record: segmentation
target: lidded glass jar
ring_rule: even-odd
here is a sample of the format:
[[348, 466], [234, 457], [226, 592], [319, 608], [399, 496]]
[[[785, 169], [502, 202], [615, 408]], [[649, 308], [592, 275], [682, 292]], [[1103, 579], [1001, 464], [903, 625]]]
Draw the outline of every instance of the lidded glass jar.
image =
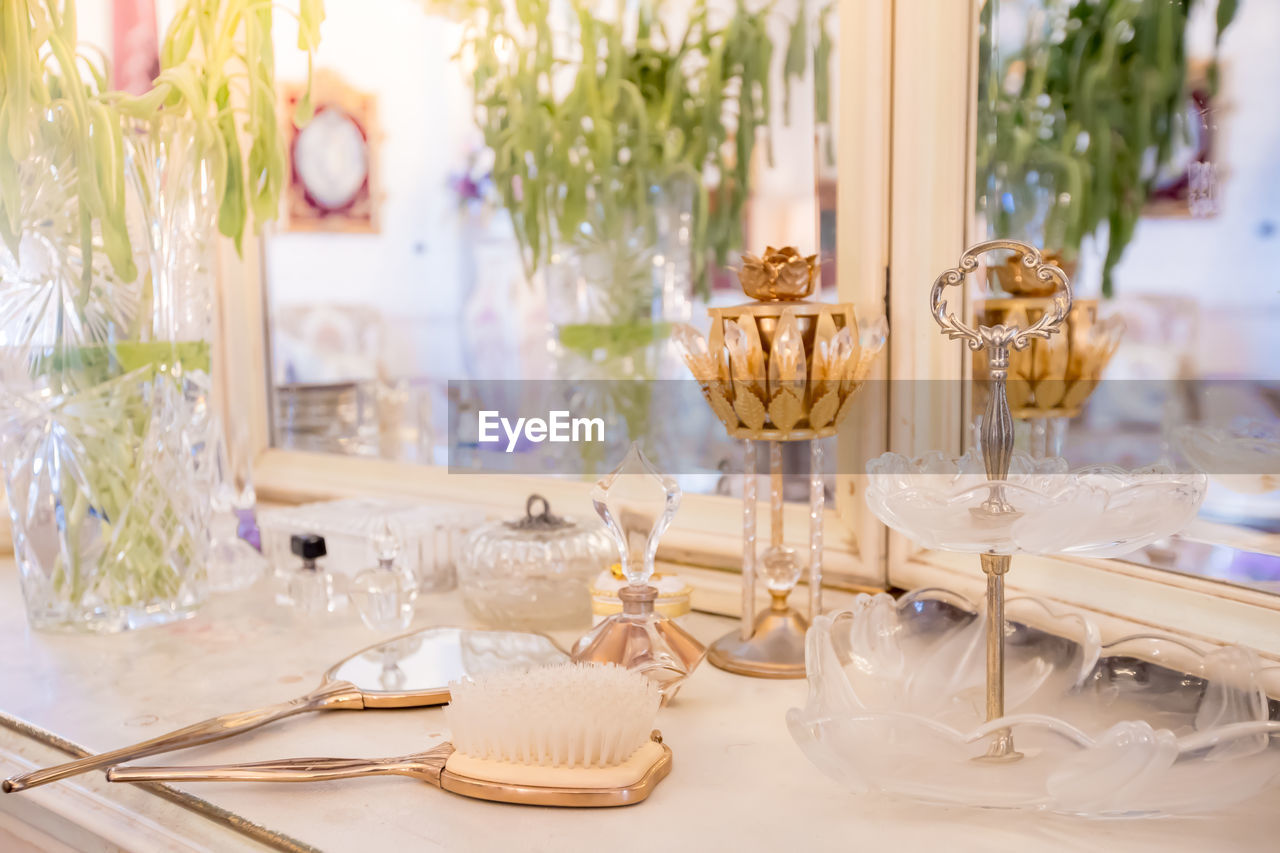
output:
[[491, 626], [524, 630], [548, 630], [589, 627], [591, 620], [590, 584], [597, 574], [616, 560], [616, 547], [605, 529], [597, 523], [553, 516], [547, 500], [535, 493], [526, 500], [526, 516], [517, 520], [493, 522], [476, 529], [468, 538], [460, 554], [458, 582], [468, 610], [474, 617]]

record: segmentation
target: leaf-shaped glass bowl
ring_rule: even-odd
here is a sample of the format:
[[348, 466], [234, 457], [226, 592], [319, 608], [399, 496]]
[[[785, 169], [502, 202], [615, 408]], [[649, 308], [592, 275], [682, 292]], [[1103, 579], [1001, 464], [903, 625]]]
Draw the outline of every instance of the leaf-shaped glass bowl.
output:
[[[1006, 716], [985, 722], [985, 625], [980, 607], [951, 592], [926, 588], [895, 599], [885, 594], [858, 596], [851, 609], [818, 617], [807, 635], [808, 702], [787, 714], [790, 732], [807, 757], [825, 773], [856, 792], [876, 791], [941, 804], [1039, 809], [1088, 816], [1145, 816], [1209, 811], [1248, 799], [1280, 780], [1280, 722], [1271, 721], [1266, 685], [1275, 685], [1280, 667], [1263, 668], [1254, 652], [1238, 646], [1206, 651], [1172, 637], [1147, 633], [1100, 645], [1097, 628], [1081, 615], [1056, 611], [1034, 598], [1008, 600]], [[1002, 764], [973, 760], [985, 754], [992, 731], [1009, 727], [1022, 759]]]
[[[1098, 557], [1116, 556], [1132, 552], [1180, 530], [1195, 516], [1207, 489], [1207, 477], [1200, 473], [1180, 473], [1162, 465], [1130, 470], [1101, 465], [1069, 470], [1063, 458], [1034, 459], [1020, 452], [1013, 456], [1006, 481], [988, 481], [980, 454], [972, 452], [955, 459], [936, 453], [914, 459], [890, 452], [868, 462], [867, 504], [884, 523], [927, 548], [959, 552], [1063, 554]], [[983, 505], [997, 495], [1015, 511], [997, 515], [984, 510]]]

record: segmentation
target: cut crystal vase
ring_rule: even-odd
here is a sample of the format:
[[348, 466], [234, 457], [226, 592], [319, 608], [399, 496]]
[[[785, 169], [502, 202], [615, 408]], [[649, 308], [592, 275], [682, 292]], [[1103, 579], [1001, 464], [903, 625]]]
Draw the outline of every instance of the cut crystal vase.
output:
[[77, 173], [62, 115], [54, 111], [34, 128], [33, 156], [21, 164], [18, 179], [22, 208], [16, 243], [0, 243], [0, 455], [13, 525], [15, 554], [31, 624], [37, 628], [114, 631], [170, 621], [187, 615], [202, 600], [209, 543], [209, 513], [218, 431], [210, 414], [210, 348], [213, 284], [211, 256], [215, 201], [207, 166], [190, 126], [171, 118], [125, 128], [125, 215], [136, 275], [110, 262], [99, 222], [82, 234], [77, 199]]

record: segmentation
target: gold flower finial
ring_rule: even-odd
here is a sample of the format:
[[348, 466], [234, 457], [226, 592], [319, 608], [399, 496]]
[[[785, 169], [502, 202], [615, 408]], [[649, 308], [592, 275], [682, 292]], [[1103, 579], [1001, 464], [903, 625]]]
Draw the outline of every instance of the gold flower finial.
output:
[[766, 302], [800, 300], [812, 295], [820, 266], [817, 255], [803, 256], [793, 245], [779, 249], [768, 246], [762, 258], [748, 253], [743, 253], [739, 279], [744, 292], [753, 299]]

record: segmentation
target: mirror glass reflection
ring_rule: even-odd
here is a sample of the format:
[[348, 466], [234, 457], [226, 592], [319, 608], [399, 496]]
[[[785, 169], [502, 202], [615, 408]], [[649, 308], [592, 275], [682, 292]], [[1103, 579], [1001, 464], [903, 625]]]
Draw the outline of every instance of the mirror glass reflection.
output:
[[367, 649], [336, 665], [327, 675], [327, 680], [349, 681], [364, 693], [427, 692], [446, 689], [450, 682], [466, 677], [505, 669], [533, 667], [563, 662], [567, 655], [548, 638], [539, 634], [447, 628], [429, 628]]
[[[282, 219], [263, 240], [275, 446], [403, 460], [423, 464], [485, 467], [484, 458], [457, 458], [486, 392], [475, 381], [595, 380], [620, 450], [576, 466], [581, 474], [606, 472], [632, 435], [671, 415], [621, 380], [688, 379], [669, 338], [672, 323], [688, 322], [705, 331], [707, 306], [745, 302], [734, 274], [742, 252], [792, 244], [822, 257], [820, 298], [835, 299], [836, 10], [830, 0], [781, 0], [770, 4], [717, 0], [651, 0], [614, 6], [577, 0], [522, 0], [497, 19], [483, 3], [328, 0], [315, 86], [316, 121], [291, 136], [292, 183]], [[681, 442], [694, 441], [697, 464], [679, 472], [686, 492], [726, 492], [741, 455], [701, 399], [681, 413]], [[284, 48], [296, 35], [283, 25], [276, 34], [280, 79], [303, 79], [305, 61]], [[547, 23], [542, 37], [528, 20]]]
[[[1181, 537], [1149, 548], [1134, 560], [1280, 592], [1280, 298], [1280, 113], [1275, 108], [1275, 81], [1280, 80], [1280, 5], [1266, 1], [1163, 3], [1120, 0], [988, 0], [982, 5], [977, 84], [974, 239], [1011, 238], [1033, 243], [1063, 265], [1073, 280], [1078, 305], [1054, 347], [1038, 344], [1011, 366], [1011, 403], [1020, 422], [1020, 446], [1033, 454], [1063, 455], [1075, 465], [1104, 462], [1133, 468], [1168, 457], [1210, 472], [1210, 488], [1196, 524]], [[1034, 319], [1037, 295], [995, 263], [1002, 299], [980, 299], [973, 306], [986, 323]]]

